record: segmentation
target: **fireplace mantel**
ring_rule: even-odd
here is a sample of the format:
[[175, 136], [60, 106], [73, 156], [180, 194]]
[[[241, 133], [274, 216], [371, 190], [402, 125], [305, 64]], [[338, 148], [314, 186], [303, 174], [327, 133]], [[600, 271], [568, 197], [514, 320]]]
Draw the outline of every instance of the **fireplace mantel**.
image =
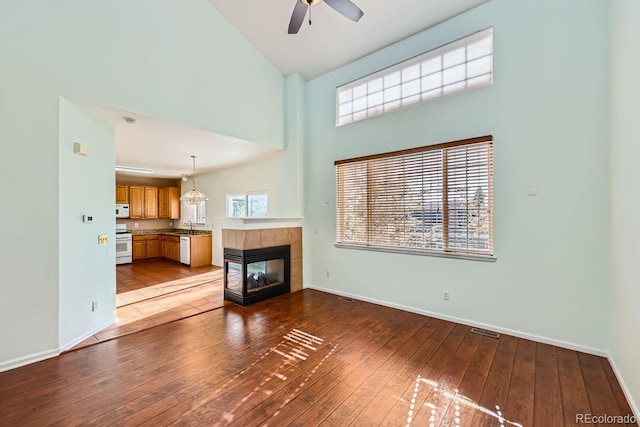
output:
[[255, 218], [231, 218], [225, 217], [223, 218], [216, 218], [221, 224], [223, 229], [244, 230], [266, 229], [277, 228], [302, 227], [303, 217], [277, 217]]

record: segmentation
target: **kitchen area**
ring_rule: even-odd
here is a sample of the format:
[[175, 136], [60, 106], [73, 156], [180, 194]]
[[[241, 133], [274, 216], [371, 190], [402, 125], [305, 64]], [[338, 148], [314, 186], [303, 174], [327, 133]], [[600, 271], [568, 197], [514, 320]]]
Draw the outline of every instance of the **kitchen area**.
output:
[[179, 180], [172, 180], [152, 178], [118, 177], [116, 181], [115, 195], [116, 237], [116, 264], [119, 265], [159, 259], [176, 262], [192, 267], [212, 265], [212, 231], [195, 228], [191, 219], [182, 224]]

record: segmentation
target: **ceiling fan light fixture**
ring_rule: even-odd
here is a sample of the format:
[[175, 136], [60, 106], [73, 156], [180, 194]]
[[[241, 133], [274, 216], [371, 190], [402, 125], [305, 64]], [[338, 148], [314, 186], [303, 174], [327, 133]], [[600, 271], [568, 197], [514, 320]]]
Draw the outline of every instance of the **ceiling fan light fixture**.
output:
[[356, 22], [363, 16], [363, 11], [350, 0], [296, 0], [295, 6], [289, 23], [288, 34], [297, 34], [301, 27], [308, 10], [309, 12], [309, 24], [311, 24], [311, 11], [310, 7], [322, 1], [344, 17], [353, 21]]

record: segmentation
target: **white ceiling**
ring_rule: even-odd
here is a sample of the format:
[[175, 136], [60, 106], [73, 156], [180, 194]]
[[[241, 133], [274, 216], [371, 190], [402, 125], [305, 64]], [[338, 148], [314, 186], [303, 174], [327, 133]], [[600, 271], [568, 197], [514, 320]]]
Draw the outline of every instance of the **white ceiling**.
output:
[[[348, 20], [322, 2], [312, 7], [312, 27], [305, 22], [297, 35], [287, 35], [288, 25], [296, 0], [248, 0], [242, 1], [208, 0], [216, 8], [285, 75], [298, 71], [306, 80], [321, 75], [468, 10], [489, 0], [352, 0], [365, 14], [357, 23]], [[116, 131], [116, 165], [153, 169], [153, 177], [180, 178], [183, 174], [192, 175], [192, 155], [196, 155], [196, 173], [202, 173], [254, 160], [268, 153], [278, 151], [271, 147], [201, 130], [189, 128], [149, 117], [99, 106], [81, 103], [83, 107], [114, 123]], [[136, 118], [136, 124], [126, 124], [124, 117]]]
[[[145, 176], [164, 178], [179, 178], [184, 174], [191, 176], [193, 169], [192, 155], [196, 156], [196, 173], [198, 174], [254, 160], [268, 153], [277, 152], [275, 148], [202, 130], [190, 128], [142, 115], [90, 104], [80, 103], [84, 108], [115, 124], [116, 165], [150, 169], [154, 172]], [[125, 122], [124, 117], [134, 118], [136, 122], [131, 124]], [[118, 172], [119, 175], [133, 175], [129, 173]]]
[[274, 64], [285, 76], [298, 71], [307, 80], [328, 72], [477, 6], [489, 0], [351, 0], [365, 13], [357, 23], [343, 17], [323, 2], [312, 7], [312, 26], [306, 20], [297, 35], [287, 35], [288, 24], [297, 0], [245, 0], [241, 1], [209, 0], [212, 5]]

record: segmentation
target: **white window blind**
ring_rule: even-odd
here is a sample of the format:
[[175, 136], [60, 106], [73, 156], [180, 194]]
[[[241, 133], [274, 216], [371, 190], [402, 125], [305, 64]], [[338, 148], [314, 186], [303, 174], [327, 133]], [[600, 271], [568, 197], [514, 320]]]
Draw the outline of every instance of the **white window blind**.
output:
[[339, 126], [409, 106], [492, 84], [493, 80], [493, 33], [491, 28], [466, 37], [337, 88], [336, 126]]
[[337, 243], [365, 247], [418, 250], [483, 255], [493, 255], [492, 201], [493, 152], [491, 135], [466, 140], [340, 161], [336, 161], [337, 193]]

